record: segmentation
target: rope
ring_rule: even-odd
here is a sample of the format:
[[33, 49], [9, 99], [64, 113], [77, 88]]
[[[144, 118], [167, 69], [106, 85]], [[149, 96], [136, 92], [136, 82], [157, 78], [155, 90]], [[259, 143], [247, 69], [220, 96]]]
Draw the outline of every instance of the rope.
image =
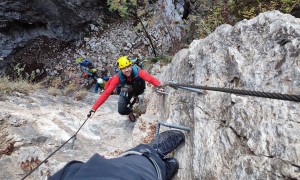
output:
[[147, 156], [146, 154], [148, 153], [143, 153], [136, 151], [128, 151], [118, 156], [117, 157], [117, 158], [126, 156], [131, 155], [138, 155], [143, 156], [149, 159], [152, 163], [156, 170], [158, 178], [158, 180], [162, 180], [162, 177], [160, 168], [155, 159], [150, 156], [149, 153]]
[[168, 85], [172, 87], [187, 87], [196, 89], [200, 89], [207, 90], [223, 92], [236, 94], [253, 96], [260, 97], [275, 99], [285, 100], [290, 101], [300, 102], [300, 95], [292, 95], [286, 94], [274, 93], [255, 91], [244, 90], [225, 88], [215, 87], [203, 86], [191, 85], [175, 83], [169, 83]]
[[74, 138], [75, 140], [78, 133], [83, 126], [87, 121], [89, 118], [87, 118], [77, 131], [73, 136], [72, 136], [65, 142], [53, 152], [45, 159], [37, 166], [33, 169], [20, 180], [23, 180], [27, 177], [33, 172], [41, 165], [45, 162], [60, 149], [72, 139]]

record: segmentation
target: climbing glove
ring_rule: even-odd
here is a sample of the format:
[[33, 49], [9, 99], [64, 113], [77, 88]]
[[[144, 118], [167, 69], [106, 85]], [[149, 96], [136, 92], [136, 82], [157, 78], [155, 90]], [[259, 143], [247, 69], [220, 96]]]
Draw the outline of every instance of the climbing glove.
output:
[[95, 112], [95, 110], [90, 110], [88, 115], [87, 113], [87, 118], [88, 118], [92, 117]]

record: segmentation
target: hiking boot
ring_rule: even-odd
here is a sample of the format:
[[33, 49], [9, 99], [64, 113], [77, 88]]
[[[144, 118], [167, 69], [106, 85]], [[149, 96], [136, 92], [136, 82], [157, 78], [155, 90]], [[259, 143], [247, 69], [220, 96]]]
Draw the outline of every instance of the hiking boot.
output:
[[167, 158], [163, 160], [165, 164], [166, 170], [166, 179], [169, 180], [174, 177], [177, 172], [178, 172], [179, 166], [177, 159], [173, 158]]
[[128, 116], [129, 116], [129, 120], [132, 122], [135, 122], [136, 120], [136, 118], [134, 114], [132, 113], [134, 112], [130, 112]]
[[[157, 151], [160, 157], [163, 158], [169, 153], [174, 150], [181, 144], [185, 141], [185, 138], [184, 133], [178, 130], [169, 130], [159, 134], [158, 137], [155, 138], [149, 143], [149, 147], [150, 146]], [[157, 139], [158, 138], [158, 141]]]

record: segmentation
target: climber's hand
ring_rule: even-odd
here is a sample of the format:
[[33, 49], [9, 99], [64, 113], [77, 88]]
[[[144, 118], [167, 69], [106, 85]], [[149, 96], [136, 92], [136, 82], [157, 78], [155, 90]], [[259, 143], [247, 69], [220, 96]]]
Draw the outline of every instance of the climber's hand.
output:
[[163, 88], [169, 84], [162, 83], [162, 82], [156, 87], [159, 88]]
[[92, 111], [91, 109], [87, 115], [87, 118], [91, 118], [95, 112], [95, 110], [92, 109]]
[[166, 92], [165, 89], [166, 84], [162, 83], [156, 87], [156, 91], [159, 92]]

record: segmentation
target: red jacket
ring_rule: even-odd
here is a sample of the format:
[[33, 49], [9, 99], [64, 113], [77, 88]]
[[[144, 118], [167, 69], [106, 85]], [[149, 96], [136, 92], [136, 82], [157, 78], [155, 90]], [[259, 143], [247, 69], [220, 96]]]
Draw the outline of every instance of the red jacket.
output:
[[[106, 90], [109, 86], [111, 82], [111, 80], [115, 77], [113, 77], [109, 79], [106, 83], [104, 87], [104, 90]], [[119, 75], [114, 75], [117, 76]]]
[[[109, 84], [108, 87], [104, 88], [105, 89], [104, 91], [97, 100], [93, 106], [92, 109], [96, 111], [107, 99], [112, 93], [115, 88], [119, 85], [120, 81], [119, 77], [120, 76], [116, 75], [114, 77], [109, 80], [106, 84]], [[161, 84], [161, 83], [159, 80], [152, 76], [144, 70], [139, 70], [138, 72], [138, 76], [144, 80], [150, 83], [156, 87], [157, 86]], [[132, 80], [131, 76], [130, 78], [125, 77], [128, 81], [132, 81]]]

